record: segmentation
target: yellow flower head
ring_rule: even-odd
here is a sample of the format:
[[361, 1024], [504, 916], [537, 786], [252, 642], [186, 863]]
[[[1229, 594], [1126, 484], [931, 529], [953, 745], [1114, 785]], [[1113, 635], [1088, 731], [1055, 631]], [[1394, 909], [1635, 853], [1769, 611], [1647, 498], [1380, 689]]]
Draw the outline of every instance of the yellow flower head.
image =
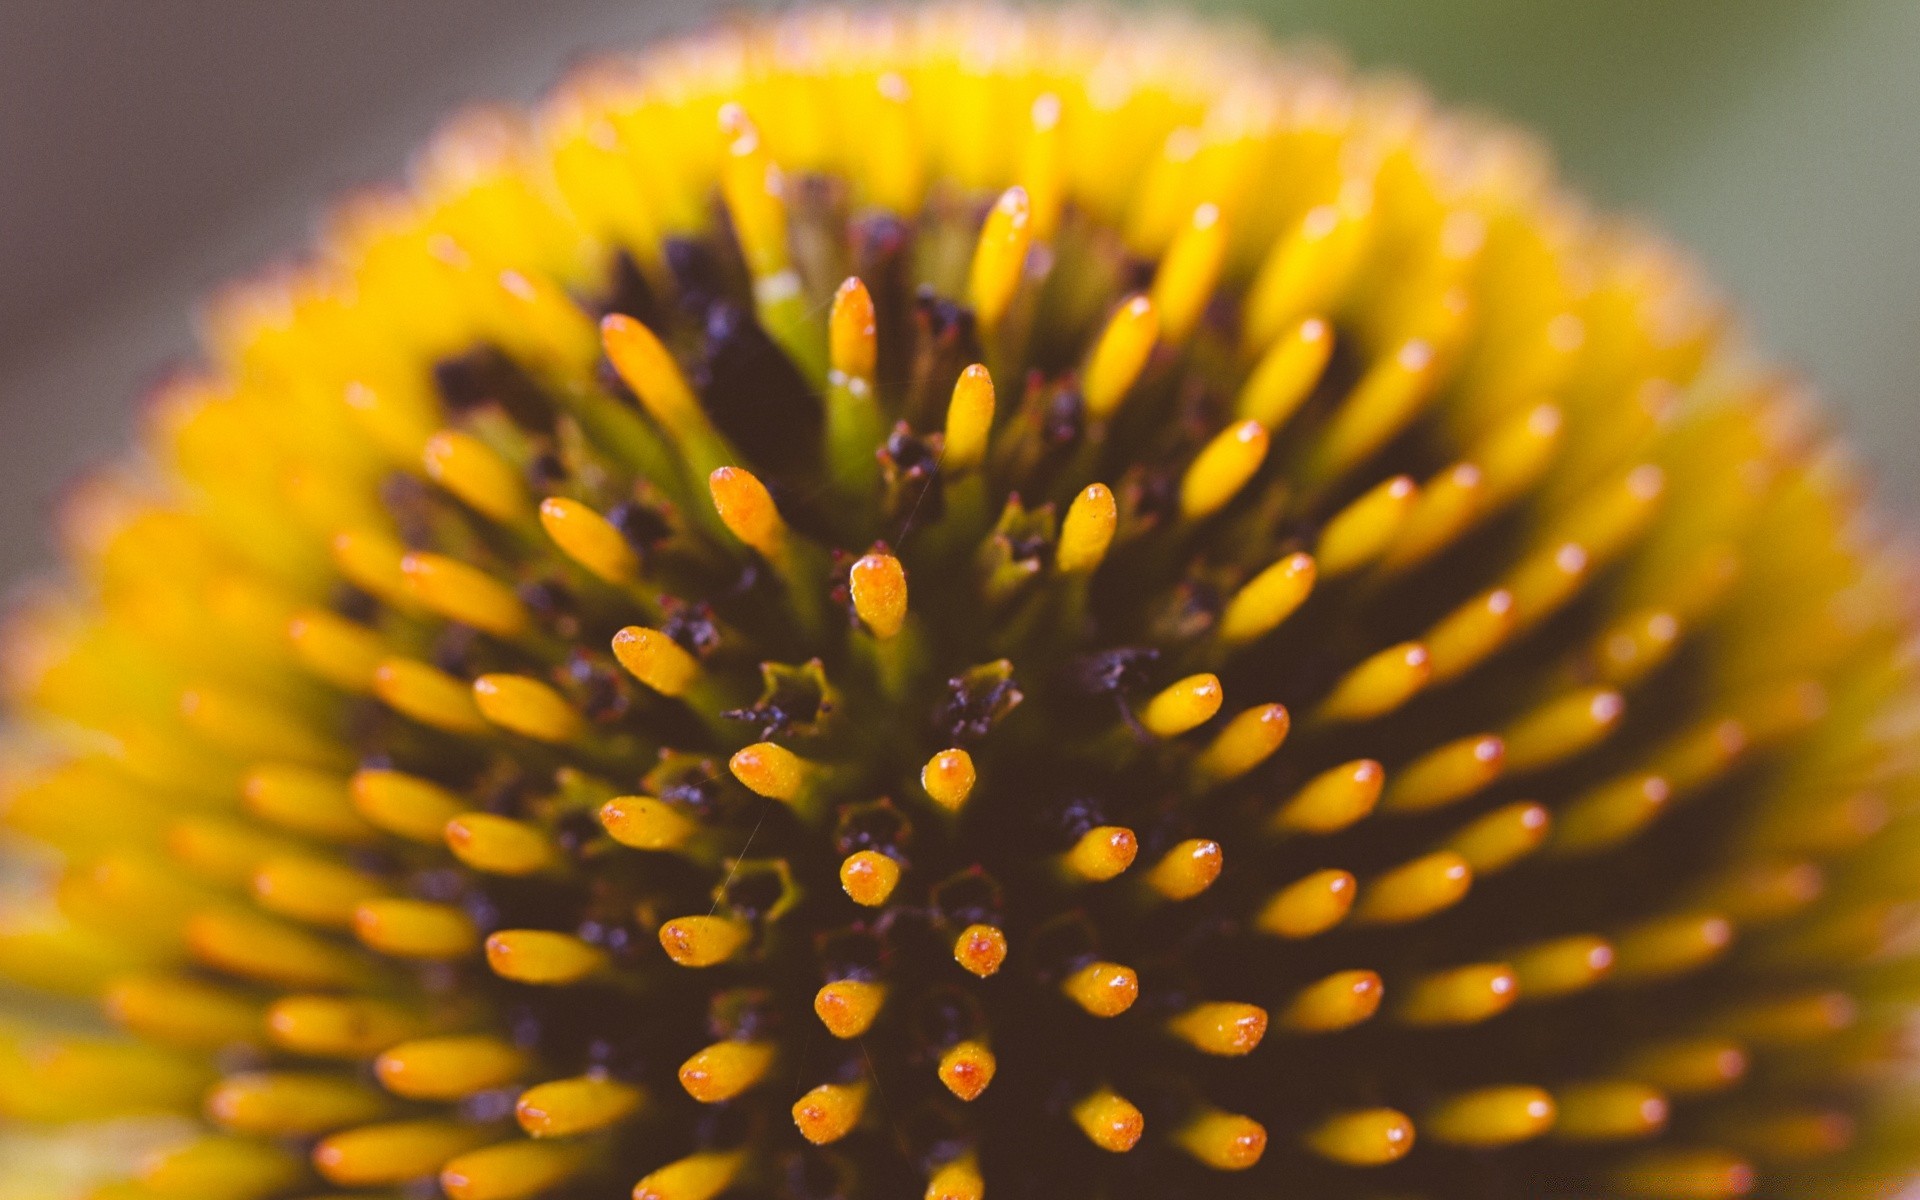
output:
[[1917, 1157], [1886, 1095], [1918, 973], [1903, 918], [1919, 894], [1914, 631], [1902, 567], [1866, 523], [1851, 465], [1676, 252], [1566, 195], [1531, 142], [1323, 60], [1171, 19], [944, 7], [769, 17], [581, 70], [532, 112], [464, 116], [422, 153], [406, 186], [348, 197], [304, 261], [231, 288], [207, 312], [205, 363], [155, 398], [142, 457], [77, 489], [64, 521], [71, 571], [13, 617], [3, 665], [17, 715], [2, 819], [46, 876], [5, 901], [0, 975], [93, 1002], [117, 1030], [83, 1035], [10, 1024], [0, 1042], [0, 1116], [39, 1123], [189, 1113], [97, 1200], [256, 1200], [317, 1194], [714, 1200], [718, 1197], [1139, 1198], [1880, 1195]]

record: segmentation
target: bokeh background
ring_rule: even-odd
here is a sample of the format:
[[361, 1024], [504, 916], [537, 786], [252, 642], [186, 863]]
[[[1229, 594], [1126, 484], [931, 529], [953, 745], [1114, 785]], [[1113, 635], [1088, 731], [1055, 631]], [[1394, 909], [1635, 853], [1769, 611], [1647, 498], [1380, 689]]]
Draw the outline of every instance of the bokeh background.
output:
[[[393, 176], [443, 113], [467, 101], [529, 99], [586, 51], [725, 17], [727, 8], [689, 0], [0, 0], [0, 587], [48, 562], [47, 519], [63, 480], [124, 441], [144, 386], [190, 350], [193, 302], [215, 282], [298, 244], [326, 197], [357, 182]], [[1445, 101], [1489, 108], [1544, 132], [1573, 180], [1608, 206], [1643, 213], [1694, 247], [1738, 299], [1767, 342], [1826, 389], [1897, 506], [1920, 513], [1920, 413], [1909, 393], [1920, 367], [1920, 133], [1920, 2], [1907, 0], [1191, 0], [1201, 7], [1253, 16], [1281, 35], [1331, 40], [1364, 66], [1401, 68], [1425, 78]]]

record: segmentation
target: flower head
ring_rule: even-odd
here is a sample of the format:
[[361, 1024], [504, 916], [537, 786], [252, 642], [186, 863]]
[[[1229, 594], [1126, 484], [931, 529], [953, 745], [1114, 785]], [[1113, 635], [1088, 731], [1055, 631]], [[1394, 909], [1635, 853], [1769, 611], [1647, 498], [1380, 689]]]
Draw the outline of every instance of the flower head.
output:
[[100, 1197], [248, 1199], [436, 1184], [449, 1197], [1037, 1197], [1873, 1194], [1913, 1162], [1884, 1102], [1914, 971], [1902, 920], [1915, 895], [1912, 623], [1897, 559], [1867, 528], [1853, 473], [1790, 380], [1763, 364], [1675, 252], [1579, 207], [1528, 142], [1320, 60], [1179, 22], [961, 7], [772, 18], [582, 70], [529, 116], [487, 111], [450, 126], [400, 189], [350, 198], [307, 259], [226, 292], [208, 312], [206, 364], [155, 398], [143, 461], [79, 488], [65, 520], [72, 573], [15, 618], [4, 664], [20, 717], [6, 827], [53, 850], [44, 901], [10, 901], [0, 973], [99, 1002], [118, 1035], [12, 1034], [0, 1056], [0, 1113], [49, 1121], [197, 1112], [204, 1132], [154, 1151]]

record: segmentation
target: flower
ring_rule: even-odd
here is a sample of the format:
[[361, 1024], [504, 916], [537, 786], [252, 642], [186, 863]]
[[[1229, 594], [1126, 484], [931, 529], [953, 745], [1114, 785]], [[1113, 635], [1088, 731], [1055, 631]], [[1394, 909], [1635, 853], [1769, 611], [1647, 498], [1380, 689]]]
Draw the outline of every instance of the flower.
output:
[[1869, 526], [1855, 473], [1794, 382], [1763, 359], [1675, 251], [1580, 207], [1526, 140], [1321, 60], [1180, 20], [960, 7], [773, 17], [581, 70], [530, 116], [488, 111], [454, 123], [399, 189], [350, 197], [307, 258], [228, 291], [207, 315], [207, 361], [155, 397], [143, 456], [78, 488], [66, 512], [71, 575], [21, 607], [4, 658], [18, 714], [5, 826], [49, 850], [45, 892], [9, 901], [0, 970], [18, 983], [95, 1000], [121, 1033], [11, 1032], [0, 1057], [0, 1113], [51, 1122], [199, 1111], [204, 1131], [148, 1152], [102, 1200], [243, 1199], [431, 1181], [456, 1200], [540, 1196], [1208, 1196], [1880, 1195], [1913, 1165], [1889, 1099], [1913, 977], [1915, 673], [1905, 565]]

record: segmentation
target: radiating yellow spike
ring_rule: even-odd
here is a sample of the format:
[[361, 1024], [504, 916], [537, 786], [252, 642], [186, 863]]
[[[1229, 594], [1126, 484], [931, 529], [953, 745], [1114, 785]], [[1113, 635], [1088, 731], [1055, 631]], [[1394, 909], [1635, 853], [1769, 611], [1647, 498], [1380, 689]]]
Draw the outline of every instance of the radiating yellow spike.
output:
[[1265, 704], [1240, 712], [1227, 724], [1195, 761], [1193, 769], [1196, 778], [1209, 787], [1242, 777], [1270, 757], [1284, 742], [1292, 725], [1288, 709], [1279, 704]]
[[442, 960], [464, 957], [478, 948], [479, 936], [471, 917], [454, 906], [432, 902], [392, 898], [365, 901], [355, 910], [352, 929], [361, 942], [380, 953], [396, 958]]
[[483, 948], [489, 968], [500, 977], [524, 984], [552, 986], [568, 985], [590, 977], [607, 967], [608, 959], [604, 951], [570, 934], [543, 930], [520, 929], [496, 931], [487, 937]]
[[1144, 1117], [1138, 1108], [1111, 1089], [1099, 1089], [1077, 1102], [1071, 1110], [1073, 1120], [1094, 1145], [1111, 1153], [1124, 1153], [1134, 1148], [1145, 1131]]
[[701, 1103], [720, 1103], [735, 1098], [763, 1080], [774, 1059], [775, 1049], [770, 1043], [729, 1040], [714, 1043], [687, 1059], [678, 1070], [678, 1078], [686, 1093]]
[[1458, 678], [1499, 649], [1513, 635], [1517, 622], [1514, 597], [1510, 591], [1503, 588], [1482, 593], [1465, 602], [1433, 626], [1425, 638], [1434, 683], [1443, 683]]
[[838, 1038], [847, 1039], [862, 1036], [878, 1017], [887, 993], [885, 985], [860, 980], [846, 979], [826, 984], [814, 996], [814, 1011], [828, 1031]]
[[1346, 970], [1329, 975], [1297, 991], [1277, 1018], [1282, 1026], [1296, 1033], [1326, 1033], [1345, 1029], [1369, 1020], [1377, 1012], [1384, 997], [1384, 986], [1378, 974], [1369, 970]]
[[984, 1179], [974, 1155], [966, 1154], [943, 1164], [933, 1172], [923, 1200], [985, 1200]]
[[1438, 377], [1439, 360], [1432, 345], [1421, 339], [1411, 339], [1372, 364], [1334, 413], [1305, 466], [1308, 477], [1319, 484], [1335, 480], [1370, 457], [1407, 426], [1431, 395]]
[[274, 1044], [294, 1053], [317, 1057], [353, 1059], [370, 1059], [393, 1045], [421, 1032], [421, 1022], [401, 1008], [373, 998], [297, 995], [278, 999], [267, 1012], [266, 1025]]
[[1084, 833], [1061, 859], [1062, 867], [1071, 879], [1089, 882], [1100, 882], [1117, 877], [1131, 866], [1137, 854], [1138, 842], [1132, 830], [1118, 826], [1097, 826]]
[[1227, 228], [1218, 205], [1204, 202], [1196, 207], [1161, 259], [1151, 290], [1152, 302], [1160, 316], [1161, 334], [1170, 345], [1184, 344], [1202, 316], [1218, 280], [1227, 245]]
[[1616, 955], [1612, 944], [1604, 939], [1589, 935], [1573, 935], [1536, 943], [1512, 955], [1511, 966], [1522, 996], [1529, 1000], [1552, 999], [1586, 989], [1601, 981], [1612, 971]]
[[1661, 1092], [1642, 1083], [1628, 1080], [1595, 1080], [1563, 1086], [1554, 1093], [1558, 1114], [1553, 1133], [1556, 1139], [1579, 1142], [1604, 1142], [1630, 1140], [1652, 1136], [1665, 1127], [1671, 1106]]
[[467, 809], [467, 805], [452, 793], [424, 779], [391, 770], [369, 769], [357, 772], [350, 781], [349, 788], [354, 807], [369, 823], [391, 834], [422, 844], [441, 845], [447, 822]]
[[1729, 1152], [1715, 1149], [1667, 1149], [1649, 1152], [1616, 1169], [1612, 1174], [1611, 1187], [1625, 1195], [1660, 1200], [1728, 1200], [1748, 1194], [1755, 1185], [1756, 1173], [1746, 1160]]
[[1329, 722], [1349, 722], [1373, 719], [1393, 711], [1424, 687], [1431, 676], [1431, 661], [1425, 646], [1417, 642], [1406, 642], [1380, 651], [1355, 667], [1339, 681], [1317, 710], [1317, 719]]
[[1682, 626], [1679, 616], [1668, 608], [1639, 609], [1613, 622], [1596, 638], [1590, 656], [1597, 673], [1605, 682], [1617, 686], [1630, 686], [1638, 682], [1667, 660], [1680, 639]]
[[1345, 1165], [1358, 1167], [1379, 1166], [1399, 1160], [1413, 1148], [1416, 1127], [1404, 1114], [1390, 1108], [1374, 1108], [1341, 1113], [1328, 1118], [1309, 1132], [1304, 1139], [1307, 1148], [1319, 1156]]
[[541, 742], [560, 744], [576, 740], [585, 730], [585, 721], [569, 702], [549, 685], [525, 675], [494, 673], [480, 676], [471, 684], [474, 702], [486, 720], [500, 727]]
[[1262, 637], [1276, 627], [1303, 603], [1313, 588], [1317, 573], [1316, 561], [1305, 553], [1296, 553], [1282, 559], [1262, 571], [1238, 590], [1223, 610], [1218, 629], [1221, 642], [1229, 647], [1245, 645]]
[[358, 958], [345, 947], [282, 923], [240, 912], [213, 910], [197, 914], [186, 924], [185, 939], [191, 955], [201, 964], [238, 977], [288, 987], [341, 987], [364, 981], [367, 971]]
[[1800, 912], [1820, 897], [1826, 886], [1826, 876], [1818, 864], [1809, 861], [1784, 859], [1743, 864], [1712, 880], [1702, 889], [1704, 907], [1723, 912], [1741, 927], [1777, 921]]
[[349, 929], [358, 904], [385, 894], [385, 887], [378, 879], [339, 863], [317, 857], [282, 855], [266, 859], [254, 873], [250, 886], [256, 901], [266, 911], [306, 923], [340, 929]]
[[1694, 970], [1721, 956], [1730, 948], [1734, 935], [1733, 924], [1717, 913], [1692, 912], [1654, 919], [1620, 934], [1614, 941], [1615, 955], [1613, 977], [1616, 982], [1637, 983], [1660, 979]]
[[992, 429], [996, 399], [993, 381], [985, 366], [977, 363], [967, 367], [956, 381], [946, 413], [942, 468], [950, 478], [976, 470], [984, 460]]
[[1236, 414], [1240, 419], [1255, 420], [1271, 431], [1284, 424], [1309, 396], [1324, 371], [1334, 346], [1331, 325], [1317, 317], [1308, 317], [1278, 339], [1265, 351], [1247, 378], [1236, 400]]
[[344, 1075], [279, 1071], [230, 1074], [209, 1092], [204, 1106], [210, 1119], [227, 1131], [262, 1137], [311, 1137], [350, 1125], [362, 1124], [382, 1116], [392, 1103], [364, 1084]]
[[526, 1055], [507, 1041], [487, 1035], [465, 1035], [417, 1039], [400, 1043], [382, 1052], [375, 1062], [375, 1072], [381, 1084], [396, 1095], [419, 1100], [456, 1100], [516, 1079], [530, 1065]]
[[632, 1194], [633, 1200], [711, 1200], [730, 1187], [746, 1163], [745, 1151], [703, 1152], [685, 1157], [651, 1172], [636, 1184]]
[[1380, 555], [1381, 568], [1392, 576], [1428, 562], [1465, 534], [1488, 509], [1484, 474], [1476, 464], [1463, 461], [1428, 479], [1390, 544]]
[[1021, 280], [1033, 234], [1031, 203], [1026, 189], [1017, 185], [1004, 191], [989, 210], [974, 251], [969, 274], [968, 296], [980, 329], [989, 333], [997, 327], [1010, 305]]
[[684, 696], [701, 676], [701, 668], [697, 659], [662, 631], [638, 626], [628, 626], [617, 632], [612, 641], [613, 653], [622, 666], [643, 684], [665, 696]]
[[407, 610], [416, 610], [417, 602], [400, 565], [407, 552], [401, 544], [386, 535], [370, 530], [350, 530], [336, 533], [329, 542], [330, 556], [335, 566], [347, 581], [369, 594]]
[[288, 622], [287, 636], [295, 657], [312, 672], [338, 688], [358, 694], [372, 692], [376, 668], [389, 654], [385, 641], [374, 630], [321, 609], [303, 609]]
[[598, 819], [611, 837], [623, 845], [642, 850], [671, 851], [685, 846], [700, 829], [697, 822], [683, 815], [671, 805], [656, 798], [643, 796], [623, 796], [607, 801], [598, 811]]
[[265, 1031], [263, 1008], [243, 994], [186, 977], [142, 974], [116, 979], [103, 993], [102, 1006], [107, 1015], [118, 1024], [145, 1039], [168, 1045], [211, 1050], [258, 1041]]
[[1217, 842], [1205, 839], [1187, 839], [1170, 848], [1146, 873], [1142, 879], [1145, 886], [1165, 900], [1184, 901], [1199, 895], [1211, 887], [1218, 878], [1224, 866], [1223, 850]]
[[908, 608], [908, 592], [905, 572], [899, 560], [891, 555], [875, 553], [867, 555], [855, 562], [849, 572], [849, 587], [855, 611], [874, 637], [884, 641], [897, 636], [904, 626]]
[[1170, 685], [1151, 698], [1138, 712], [1138, 720], [1149, 732], [1160, 738], [1174, 738], [1209, 721], [1218, 711], [1225, 698], [1218, 677], [1207, 672], [1186, 677]]
[[1410, 476], [1398, 475], [1389, 478], [1361, 495], [1328, 520], [1315, 547], [1314, 558], [1320, 572], [1329, 578], [1337, 578], [1372, 563], [1395, 542], [1419, 501], [1420, 489]]
[[1629, 774], [1590, 790], [1567, 804], [1558, 815], [1550, 845], [1554, 851], [1571, 857], [1601, 852], [1628, 840], [1664, 812], [1674, 793], [1667, 779], [1655, 774]]
[[429, 477], [474, 509], [502, 523], [518, 522], [526, 516], [529, 505], [527, 494], [518, 474], [495, 450], [474, 436], [455, 430], [442, 430], [428, 439], [423, 451], [423, 466]]
[[441, 616], [503, 638], [513, 639], [526, 631], [531, 621], [528, 613], [512, 590], [478, 568], [443, 555], [412, 551], [403, 557], [399, 565], [406, 589], [418, 604]]
[[588, 1162], [589, 1149], [585, 1146], [527, 1141], [510, 1141], [463, 1153], [446, 1164], [440, 1172], [439, 1183], [448, 1200], [523, 1200], [563, 1185], [581, 1172]]
[[523, 1091], [516, 1101], [515, 1116], [522, 1130], [534, 1138], [571, 1137], [608, 1128], [640, 1109], [645, 1099], [639, 1088], [617, 1080], [591, 1074], [546, 1082]]
[[869, 1089], [866, 1083], [817, 1085], [792, 1105], [793, 1121], [803, 1137], [815, 1145], [827, 1145], [839, 1140], [851, 1132], [864, 1115]]
[[485, 873], [512, 876], [532, 875], [558, 863], [557, 851], [547, 835], [531, 824], [485, 812], [468, 812], [449, 820], [444, 831], [445, 843], [455, 856], [468, 866]]
[[1461, 1025], [1477, 1023], [1504, 1012], [1518, 998], [1519, 988], [1515, 972], [1504, 963], [1481, 963], [1439, 971], [1414, 979], [1406, 989], [1396, 1014], [1403, 1023], [1416, 1026]]
[[1166, 1028], [1177, 1038], [1205, 1054], [1224, 1057], [1244, 1056], [1256, 1049], [1265, 1036], [1269, 1023], [1269, 1014], [1257, 1005], [1228, 1002], [1209, 1002], [1195, 1005], [1168, 1020]]
[[1618, 725], [1626, 710], [1622, 695], [1608, 688], [1583, 688], [1555, 698], [1515, 720], [1506, 733], [1508, 767], [1516, 772], [1538, 769], [1564, 760], [1605, 738]]
[[784, 177], [761, 140], [758, 129], [742, 107], [729, 103], [719, 110], [720, 131], [727, 140], [721, 175], [722, 195], [746, 264], [756, 281], [780, 277], [789, 271], [788, 235]]
[[1103, 484], [1096, 483], [1088, 486], [1074, 498], [1063, 521], [1055, 555], [1056, 568], [1065, 575], [1085, 575], [1096, 569], [1104, 558], [1113, 538], [1117, 523], [1117, 504], [1111, 491]]
[[829, 362], [833, 380], [838, 386], [851, 387], [870, 392], [877, 358], [876, 319], [872, 296], [864, 283], [856, 277], [848, 277], [836, 291], [829, 316]]
[[1112, 416], [1135, 384], [1146, 365], [1160, 334], [1160, 317], [1151, 300], [1146, 295], [1135, 295], [1123, 302], [1108, 321], [1087, 361], [1082, 377], [1082, 397], [1088, 417], [1096, 421], [1104, 421]]
[[1702, 1037], [1671, 1041], [1657, 1042], [1637, 1050], [1622, 1066], [1622, 1074], [1645, 1082], [1677, 1097], [1691, 1097], [1723, 1091], [1741, 1080], [1750, 1066], [1749, 1054], [1739, 1042], [1727, 1038]]
[[1090, 1015], [1103, 1018], [1115, 1017], [1127, 1011], [1139, 997], [1138, 975], [1131, 969], [1112, 962], [1096, 961], [1079, 968], [1062, 981], [1061, 990], [1066, 996]]
[[1382, 804], [1388, 809], [1406, 812], [1427, 810], [1450, 804], [1474, 794], [1498, 778], [1505, 764], [1506, 748], [1500, 736], [1482, 734], [1456, 740], [1430, 751], [1395, 774], [1383, 795]]
[[[260, 864], [274, 855], [296, 852], [296, 845], [260, 831], [255, 827], [221, 819], [187, 817], [173, 822], [165, 829], [164, 846], [168, 857], [202, 879], [246, 887]], [[98, 866], [95, 871], [95, 883], [104, 882]], [[114, 882], [127, 883], [125, 877]]]
[[787, 542], [787, 528], [765, 486], [756, 476], [741, 467], [722, 467], [714, 471], [709, 478], [710, 493], [721, 521], [736, 538], [770, 560], [783, 558]]
[[858, 904], [867, 907], [875, 907], [885, 904], [900, 880], [902, 869], [897, 860], [876, 851], [864, 850], [855, 852], [843, 860], [838, 873], [841, 885], [846, 894]]
[[708, 967], [726, 961], [745, 948], [752, 935], [752, 929], [744, 923], [726, 917], [697, 915], [678, 918], [664, 923], [659, 929], [659, 940], [671, 959], [683, 967]]
[[1372, 760], [1360, 759], [1328, 769], [1312, 779], [1275, 811], [1268, 824], [1269, 830], [1325, 834], [1346, 828], [1372, 812], [1385, 786], [1386, 774], [1380, 764]]
[[997, 1060], [983, 1041], [969, 1039], [954, 1044], [942, 1054], [937, 1073], [943, 1085], [955, 1096], [963, 1101], [970, 1102], [978, 1098], [991, 1083], [997, 1068]]
[[1266, 1128], [1250, 1117], [1214, 1109], [1204, 1109], [1191, 1118], [1175, 1132], [1174, 1140], [1184, 1150], [1204, 1165], [1220, 1171], [1241, 1171], [1255, 1166], [1264, 1155], [1268, 1139]]
[[1004, 963], [1008, 950], [1008, 941], [1003, 931], [993, 925], [975, 924], [967, 927], [955, 940], [954, 956], [957, 963], [970, 973], [980, 978], [987, 978], [996, 973]]
[[1343, 870], [1328, 869], [1315, 872], [1281, 889], [1269, 898], [1255, 918], [1255, 928], [1268, 935], [1291, 939], [1313, 937], [1344, 921], [1350, 911], [1358, 890], [1357, 882], [1352, 874]]
[[954, 748], [939, 752], [930, 758], [921, 771], [922, 788], [930, 798], [948, 812], [958, 812], [972, 794], [977, 778], [972, 758], [966, 750]]
[[1491, 811], [1460, 829], [1447, 840], [1443, 848], [1464, 858], [1476, 877], [1484, 877], [1505, 869], [1540, 847], [1551, 832], [1551, 816], [1545, 807], [1533, 802], [1521, 801]]
[[1344, 186], [1336, 199], [1308, 210], [1289, 234], [1277, 239], [1256, 273], [1243, 306], [1243, 341], [1252, 348], [1266, 345], [1289, 323], [1312, 311], [1327, 311], [1341, 296], [1365, 246], [1372, 208], [1371, 189], [1356, 180]]
[[616, 372], [639, 399], [648, 412], [659, 424], [680, 438], [706, 430], [707, 421], [696, 397], [670, 352], [649, 327], [625, 314], [610, 313], [601, 320], [600, 331], [603, 350]]
[[730, 771], [741, 783], [759, 795], [790, 803], [796, 802], [802, 798], [817, 767], [782, 747], [770, 742], [761, 742], [744, 748], [733, 755], [729, 763]]
[[1542, 1088], [1524, 1085], [1505, 1085], [1478, 1089], [1450, 1097], [1437, 1103], [1421, 1122], [1421, 1128], [1437, 1140], [1463, 1147], [1488, 1148], [1509, 1145], [1541, 1136], [1553, 1128], [1558, 1111], [1553, 1096]]
[[387, 658], [376, 669], [373, 682], [374, 693], [391, 708], [426, 725], [452, 734], [473, 735], [488, 732], [491, 728], [475, 703], [471, 685], [425, 663], [406, 658]]
[[343, 1187], [374, 1187], [403, 1183], [436, 1173], [447, 1161], [498, 1136], [491, 1128], [447, 1119], [423, 1119], [364, 1126], [325, 1138], [313, 1149], [312, 1160], [319, 1173], [330, 1182]]
[[261, 819], [300, 834], [320, 840], [339, 843], [360, 843], [370, 840], [376, 831], [354, 810], [345, 781], [336, 775], [295, 766], [275, 765], [254, 768], [242, 782], [242, 796], [248, 810]]
[[539, 520], [546, 533], [568, 557], [592, 574], [610, 584], [624, 585], [636, 581], [640, 570], [640, 559], [624, 535], [602, 515], [585, 505], [564, 497], [550, 497], [540, 502]]
[[1199, 453], [1188, 467], [1181, 483], [1179, 502], [1182, 516], [1190, 520], [1202, 519], [1220, 510], [1253, 478], [1266, 458], [1270, 438], [1264, 426], [1248, 419], [1231, 425], [1213, 438]]
[[298, 1182], [304, 1174], [297, 1159], [282, 1149], [264, 1143], [231, 1137], [207, 1136], [155, 1152], [140, 1163], [137, 1179], [151, 1196], [198, 1200], [256, 1200], [281, 1191]]
[[245, 759], [280, 760], [310, 766], [340, 766], [346, 757], [342, 748], [330, 739], [313, 731], [300, 717], [223, 687], [202, 684], [186, 688], [180, 693], [178, 711], [181, 719], [194, 733], [223, 752]]
[[1562, 410], [1551, 404], [1539, 404], [1497, 426], [1474, 447], [1471, 458], [1482, 470], [1486, 505], [1491, 508], [1509, 503], [1532, 489], [1551, 464], [1559, 447], [1565, 422]]

